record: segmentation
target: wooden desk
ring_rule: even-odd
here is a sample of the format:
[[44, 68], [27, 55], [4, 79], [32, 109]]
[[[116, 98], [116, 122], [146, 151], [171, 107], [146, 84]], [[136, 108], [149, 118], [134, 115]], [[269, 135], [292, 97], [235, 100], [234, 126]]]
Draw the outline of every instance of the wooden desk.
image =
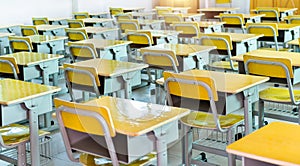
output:
[[[300, 81], [300, 53], [292, 52], [279, 51], [275, 51], [259, 49], [260, 50], [257, 50], [246, 53], [248, 55], [252, 55], [264, 57], [277, 57], [288, 58], [291, 60], [292, 66], [297, 67], [295, 68], [294, 69], [294, 75], [293, 84], [299, 83]], [[232, 57], [231, 59], [238, 62], [239, 69], [239, 73], [245, 73], [244, 63], [243, 59], [243, 55], [239, 55], [239, 56]]]
[[57, 85], [57, 74], [59, 70], [58, 64], [58, 60], [64, 56], [62, 55], [46, 54], [42, 53], [28, 52], [19, 52], [17, 53], [9, 54], [1, 56], [0, 57], [1, 60], [1, 57], [14, 57], [19, 68], [19, 70], [20, 74], [18, 75], [20, 80], [29, 81], [33, 79], [42, 77], [43, 79], [43, 84], [48, 85], [49, 85], [49, 75], [54, 74], [54, 85]]
[[299, 38], [299, 33], [300, 25], [294, 24], [288, 24], [282, 23], [278, 23], [278, 31], [279, 35], [277, 39], [278, 39], [278, 42], [282, 42], [285, 43], [295, 39]]
[[45, 35], [60, 36], [66, 36], [65, 30], [64, 29], [69, 27], [66, 25], [37, 25], [36, 28], [37, 28], [40, 35]]
[[[245, 23], [259, 23], [261, 22], [261, 18], [265, 16], [265, 14], [243, 14]], [[218, 16], [213, 16], [216, 18], [220, 19], [220, 15], [216, 15]]]
[[111, 40], [93, 39], [89, 39], [87, 40], [78, 41], [75, 43], [89, 43], [94, 45], [97, 50], [99, 56], [103, 59], [103, 58], [105, 59], [120, 60], [125, 57], [127, 58], [128, 51], [127, 48], [130, 43], [132, 43], [132, 41], [115, 40]]
[[176, 44], [178, 43], [178, 36], [180, 32], [181, 31], [167, 30], [130, 30], [125, 33], [125, 35], [129, 33], [139, 32], [150, 31], [152, 35], [154, 41], [154, 45], [167, 43]]
[[11, 36], [16, 35], [13, 33], [0, 33], [0, 55], [2, 55], [6, 53], [7, 54], [9, 53], [10, 47], [8, 37]]
[[164, 22], [166, 21], [162, 20], [139, 20], [138, 22], [140, 26], [141, 29], [145, 29], [156, 30], [160, 30], [165, 28], [164, 26]]
[[248, 75], [232, 73], [217, 72], [213, 71], [201, 70], [189, 70], [181, 73], [184, 74], [196, 76], [207, 76], [212, 77], [215, 81], [219, 99], [216, 103], [217, 109], [219, 114], [228, 114], [238, 110], [244, 107], [245, 125], [245, 130], [246, 134], [251, 133], [253, 128], [252, 119], [252, 105], [259, 100], [259, 90], [258, 85], [259, 85], [269, 80], [269, 77], [264, 77]]
[[114, 27], [113, 20], [114, 19], [102, 18], [84, 18], [86, 19], [82, 19], [86, 27], [87, 26], [98, 26], [103, 27], [112, 28]]
[[119, 28], [115, 28], [99, 27], [84, 27], [80, 29], [85, 29], [89, 37], [89, 38], [104, 39], [108, 39], [115, 40], [119, 39]]
[[202, 13], [183, 13], [182, 15], [185, 21], [190, 21], [188, 20], [192, 21], [196, 21], [200, 22], [202, 17], [203, 16], [206, 14]]
[[51, 53], [56, 53], [59, 51], [65, 50], [64, 49], [64, 44], [66, 39], [68, 39], [68, 37], [64, 36], [57, 36], [39, 35], [31, 35], [33, 36], [29, 36], [31, 40], [33, 46], [33, 50], [36, 50], [36, 52], [44, 53], [48, 53], [53, 54]]
[[[192, 8], [190, 7], [179, 7], [165, 6], [157, 6], [154, 8], [171, 8], [173, 13], [184, 13], [184, 14], [188, 13], [188, 10]], [[156, 9], [152, 9], [155, 11], [156, 11]]]
[[132, 86], [137, 85], [141, 83], [140, 75], [137, 73], [143, 69], [148, 67], [148, 65], [147, 64], [139, 63], [141, 64], [136, 63], [117, 61], [113, 60], [101, 59], [93, 59], [84, 61], [73, 63], [77, 66], [92, 67], [96, 68], [101, 81], [100, 92], [101, 94], [105, 94], [115, 92], [119, 90], [125, 90], [125, 98], [131, 98], [132, 90]]
[[296, 124], [292, 124], [283, 122], [273, 122], [269, 124], [250, 134], [231, 144], [227, 146], [226, 151], [235, 155], [242, 156], [243, 160], [242, 161], [244, 166], [263, 165], [263, 166], [286, 165], [300, 165], [299, 153], [300, 141], [300, 126]]
[[213, 8], [204, 8], [196, 10], [202, 12], [200, 13], [205, 13], [206, 20], [207, 19], [214, 19], [214, 16], [219, 15], [221, 13], [236, 13], [234, 12], [240, 8], [235, 8], [219, 7], [215, 7]]
[[110, 13], [108, 12], [99, 12], [97, 13], [89, 13], [89, 16], [92, 18], [111, 18]]
[[[250, 51], [257, 50], [258, 46], [257, 45], [257, 41], [260, 37], [264, 37], [263, 36], [262, 34], [250, 34], [232, 33], [212, 33], [215, 34], [225, 35], [226, 34], [231, 36], [233, 46], [232, 55], [234, 56], [244, 54]], [[194, 37], [195, 41], [196, 42], [200, 43], [199, 39], [198, 37]]]
[[[12, 79], [4, 79], [0, 81], [0, 99], [1, 121], [1, 126], [7, 125], [13, 123], [26, 119], [29, 119], [30, 131], [30, 143], [31, 165], [34, 166], [40, 166], [40, 155], [39, 150], [40, 144], [38, 133], [38, 115], [47, 113], [52, 111], [52, 94], [56, 92], [60, 91], [60, 88], [31, 83]], [[24, 158], [27, 156], [25, 154]]]
[[[115, 145], [116, 152], [124, 157], [117, 156], [119, 159], [123, 158], [123, 162], [128, 163], [152, 151], [157, 151], [157, 166], [164, 166], [168, 165], [167, 158], [167, 144], [178, 139], [179, 138], [178, 129], [178, 119], [190, 113], [190, 110], [162, 105], [152, 104], [131, 100], [108, 97], [102, 97], [102, 98], [93, 100], [85, 103], [86, 105], [101, 106], [107, 107], [110, 111], [116, 132], [117, 132], [117, 136], [113, 138]], [[110, 157], [108, 153], [106, 157]]]
[[73, 19], [70, 17], [66, 17], [64, 18], [48, 18], [49, 24], [52, 25], [68, 25], [67, 20], [69, 19]]
[[21, 30], [20, 26], [22, 25], [17, 24], [14, 24], [10, 25], [0, 25], [0, 33], [13, 33], [18, 36], [22, 36]]
[[155, 15], [155, 13], [149, 12], [145, 13], [133, 12], [132, 15], [134, 19], [136, 19], [149, 20], [153, 19], [153, 15]]
[[140, 49], [158, 49], [171, 50], [175, 52], [179, 63], [178, 70], [181, 71], [189, 70], [195, 68], [202, 69], [204, 64], [208, 64], [208, 56], [210, 51], [216, 49], [216, 47], [214, 46], [205, 46], [189, 44], [158, 44], [158, 45], [147, 47]]
[[200, 21], [199, 23], [198, 21], [199, 27], [201, 32], [206, 33], [221, 32], [223, 31], [223, 24], [224, 26], [225, 22], [216, 22], [204, 21]]

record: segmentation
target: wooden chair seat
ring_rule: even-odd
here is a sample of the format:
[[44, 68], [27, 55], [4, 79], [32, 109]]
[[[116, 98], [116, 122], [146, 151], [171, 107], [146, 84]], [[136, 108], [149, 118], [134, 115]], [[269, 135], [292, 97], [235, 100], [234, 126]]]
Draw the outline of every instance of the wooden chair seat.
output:
[[[208, 129], [216, 129], [216, 125], [213, 116], [213, 114], [204, 112], [194, 111], [188, 115], [182, 118], [181, 117], [181, 122], [186, 125], [193, 127]], [[227, 115], [219, 115], [219, 119], [221, 127], [224, 128], [230, 128], [234, 125], [244, 120], [244, 119], [243, 115], [229, 114]]]
[[[84, 166], [99, 166], [99, 164], [98, 164], [96, 165], [95, 160], [99, 160], [103, 161], [103, 164], [100, 164], [102, 166], [112, 166], [111, 161], [107, 159], [103, 158], [100, 158], [96, 156], [91, 155], [84, 153], [82, 153], [79, 160], [81, 164], [86, 165]], [[143, 166], [152, 162], [155, 160], [156, 160], [156, 153], [154, 152], [152, 152], [129, 164], [128, 165], [124, 164], [120, 164], [120, 166]]]
[[[2, 137], [4, 145], [5, 146], [10, 146], [15, 147], [13, 146], [18, 146], [18, 144], [29, 141], [30, 135], [29, 127], [27, 126], [16, 124], [11, 124], [6, 126], [0, 127], [0, 133]], [[41, 130], [39, 130], [39, 136], [50, 134], [51, 133]]]
[[[291, 103], [291, 97], [290, 99], [289, 89], [287, 88], [281, 88], [271, 87], [273, 88], [269, 88], [260, 92], [259, 95], [261, 99], [268, 101], [278, 102], [283, 103]], [[294, 94], [295, 100], [298, 101], [300, 100], [300, 90], [293, 90]]]

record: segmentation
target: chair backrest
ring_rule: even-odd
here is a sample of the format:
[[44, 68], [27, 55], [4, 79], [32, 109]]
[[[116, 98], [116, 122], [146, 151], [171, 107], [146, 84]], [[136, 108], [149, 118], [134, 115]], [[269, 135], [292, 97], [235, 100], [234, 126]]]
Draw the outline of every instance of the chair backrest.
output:
[[161, 15], [163, 16], [163, 17], [165, 21], [165, 23], [170, 24], [172, 24], [174, 22], [183, 22], [184, 20], [182, 14], [183, 13], [166, 13]]
[[173, 22], [172, 27], [173, 25], [173, 29], [177, 31], [181, 31], [180, 35], [181, 33], [184, 36], [192, 37], [197, 36], [200, 34], [200, 30], [199, 25], [197, 22]]
[[14, 36], [10, 36], [8, 37], [10, 45], [12, 52], [26, 51], [31, 52], [33, 51], [33, 46], [30, 38], [28, 37]]
[[122, 32], [125, 32], [127, 30], [139, 30], [140, 28], [138, 21], [139, 20], [133, 19], [120, 19], [122, 20], [118, 20], [118, 24], [120, 29], [121, 29]]
[[123, 8], [117, 8], [109, 7], [110, 14], [113, 16], [119, 14], [124, 13]]
[[141, 45], [150, 46], [154, 43], [152, 35], [153, 34], [149, 31], [136, 31], [134, 32], [128, 32], [127, 35], [127, 39], [128, 41], [132, 41], [133, 43], [131, 44], [137, 44]]
[[172, 7], [155, 7], [156, 12], [158, 16], [162, 16], [163, 14], [172, 13]]
[[15, 79], [20, 79], [18, 78], [19, 70], [19, 69], [15, 58], [13, 57], [8, 57], [0, 56], [0, 73], [10, 74], [14, 74], [13, 75]]
[[40, 25], [49, 24], [49, 21], [47, 17], [33, 17], [32, 19], [33, 25]]
[[279, 18], [280, 16], [279, 12], [279, 8], [277, 7], [257, 7], [256, 9], [257, 13], [261, 14], [265, 14], [266, 15], [262, 18], [267, 18], [271, 19], [269, 18], [273, 19], [275, 18], [277, 22], [280, 22]]
[[73, 15], [75, 19], [82, 19], [89, 18], [90, 17], [88, 12], [73, 12]]
[[[246, 72], [250, 74], [260, 75], [265, 76], [277, 78], [287, 78], [287, 74], [289, 74], [289, 78], [294, 78], [293, 70], [291, 60], [287, 58], [289, 57], [283, 58], [270, 57], [266, 57], [251, 55], [247, 55], [247, 54], [243, 56]], [[277, 63], [281, 63], [285, 65], [287, 70], [287, 72], [282, 66], [277, 64]]]
[[211, 33], [213, 34], [201, 34], [198, 36], [200, 41], [201, 46], [202, 45], [211, 46], [215, 46], [220, 50], [233, 50], [232, 38], [231, 37], [229, 34], [217, 34]]
[[117, 20], [128, 20], [133, 19], [132, 13], [121, 13], [114, 16], [117, 17]]
[[300, 16], [289, 16], [288, 19], [288, 23], [291, 24], [300, 24]]
[[69, 41], [77, 41], [84, 40], [88, 39], [88, 35], [85, 29], [77, 28], [65, 28], [65, 31], [69, 39]]
[[244, 15], [242, 14], [227, 14], [221, 13], [220, 16], [220, 18], [222, 22], [226, 22], [226, 24], [233, 25], [239, 25], [243, 26], [245, 23]]
[[265, 38], [266, 37], [272, 37], [275, 43], [276, 50], [278, 51], [279, 49], [277, 39], [278, 34], [279, 36], [278, 27], [277, 23], [247, 23], [246, 26], [247, 33], [256, 34], [263, 34]]
[[35, 35], [39, 35], [38, 30], [35, 25], [31, 26], [33, 25], [24, 25], [19, 27], [21, 27], [21, 30], [22, 36], [28, 36]]
[[[168, 104], [172, 106], [173, 106], [174, 102], [178, 102], [180, 103], [180, 107], [188, 108], [189, 109], [194, 109], [192, 105], [183, 105], [181, 104], [185, 102], [182, 100], [191, 99], [194, 101], [197, 101], [197, 103], [205, 101], [209, 101], [210, 111], [212, 112], [215, 124], [219, 131], [223, 132], [227, 131], [227, 129], [223, 129], [220, 124], [218, 116], [218, 114], [216, 106], [215, 101], [218, 101], [218, 96], [216, 87], [214, 79], [210, 77], [202, 77], [189, 75], [179, 74], [181, 73], [164, 72], [163, 74], [165, 82], [164, 86], [165, 86]], [[181, 97], [180, 101], [174, 101], [173, 103], [173, 96]], [[203, 111], [207, 112], [209, 110], [194, 110], [197, 111]]]
[[171, 70], [174, 72], [178, 73], [178, 69], [177, 68], [179, 65], [175, 52], [171, 50], [155, 49], [149, 49], [143, 48], [139, 51], [141, 52], [144, 63], [149, 64], [149, 67], [154, 68], [156, 68], [164, 70]]
[[69, 28], [80, 28], [85, 27], [85, 25], [83, 21], [84, 20], [76, 19], [68, 19], [67, 21]]
[[[73, 155], [72, 150], [87, 153], [93, 155], [100, 156], [103, 154], [97, 154], [102, 150], [95, 151], [95, 149], [102, 149], [107, 146], [107, 149], [111, 159], [113, 165], [118, 165], [118, 161], [115, 149], [112, 138], [116, 136], [114, 125], [110, 111], [107, 107], [95, 106], [91, 106], [79, 103], [70, 102], [55, 98], [54, 102], [56, 109], [56, 113], [60, 129], [66, 149], [69, 158], [73, 161], [78, 161], [78, 159], [75, 159]], [[104, 137], [106, 145], [104, 145], [97, 141], [97, 137]], [[78, 138], [85, 141], [80, 142]]]
[[68, 46], [71, 57], [74, 63], [77, 59], [80, 60], [93, 59], [98, 58], [98, 55], [96, 50], [93, 44], [91, 43], [84, 43], [68, 42]]
[[100, 81], [96, 69], [92, 67], [79, 67], [75, 65], [65, 63], [64, 65], [64, 69], [66, 82], [72, 101], [76, 101], [73, 91], [73, 89], [79, 90], [82, 91], [86, 91], [95, 93], [97, 98], [100, 97], [100, 93], [99, 89], [100, 85]]
[[288, 57], [284, 58], [270, 57], [264, 57], [260, 56], [248, 55], [247, 54], [243, 57], [244, 61], [244, 65], [246, 74], [252, 74], [256, 75], [265, 76], [276, 78], [286, 78], [286, 80], [289, 90], [290, 98], [293, 104], [300, 104], [300, 102], [295, 100], [293, 89], [292, 80], [290, 79], [295, 77], [294, 76], [293, 69], [291, 61]]

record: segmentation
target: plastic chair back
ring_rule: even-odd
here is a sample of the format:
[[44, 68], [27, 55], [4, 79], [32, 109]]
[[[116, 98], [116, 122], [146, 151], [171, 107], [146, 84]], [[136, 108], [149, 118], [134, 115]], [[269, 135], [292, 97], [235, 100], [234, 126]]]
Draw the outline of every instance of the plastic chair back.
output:
[[119, 14], [124, 13], [123, 8], [115, 8], [109, 7], [110, 14], [113, 16]]
[[80, 28], [85, 27], [85, 25], [83, 21], [84, 20], [74, 19], [71, 19], [67, 20], [67, 21], [69, 28]]
[[38, 17], [40, 18], [35, 17], [33, 19], [32, 17], [33, 25], [40, 25], [49, 24], [48, 18], [46, 17]]
[[74, 12], [73, 15], [75, 19], [82, 19], [89, 18], [90, 17], [88, 12]]
[[14, 78], [17, 79], [18, 79], [19, 69], [15, 58], [13, 57], [6, 57], [0, 56], [0, 73], [13, 74]]
[[84, 40], [88, 39], [88, 35], [85, 29], [77, 28], [65, 28], [65, 31], [70, 41], [77, 41]]
[[29, 37], [13, 36], [8, 36], [9, 40], [10, 46], [12, 50], [12, 52], [25, 51], [32, 52], [33, 48], [31, 40]]
[[21, 30], [22, 36], [28, 36], [35, 35], [39, 35], [38, 30], [36, 27], [37, 26], [24, 25], [22, 27], [21, 25]]
[[98, 57], [97, 51], [92, 43], [84, 43], [68, 42], [69, 51], [74, 63], [76, 60], [77, 59], [94, 59]]

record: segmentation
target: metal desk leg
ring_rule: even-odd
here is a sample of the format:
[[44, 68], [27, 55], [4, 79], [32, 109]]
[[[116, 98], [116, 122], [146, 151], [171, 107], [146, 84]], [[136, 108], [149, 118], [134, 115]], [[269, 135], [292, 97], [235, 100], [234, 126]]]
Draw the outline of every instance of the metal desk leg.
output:
[[25, 142], [21, 144], [20, 144], [17, 149], [18, 151], [18, 159], [17, 157], [18, 161], [18, 166], [26, 166], [27, 162], [26, 161], [26, 144]]
[[122, 75], [122, 77], [124, 81], [125, 97], [127, 99], [131, 99], [132, 93], [131, 79], [139, 72], [135, 71], [133, 72], [127, 73]]
[[252, 103], [250, 98], [250, 94], [247, 94], [247, 92], [244, 92], [244, 113], [245, 129], [245, 134], [247, 135], [251, 133], [253, 129], [252, 124]]
[[193, 136], [193, 132], [191, 128], [191, 127], [183, 125], [182, 126], [182, 127], [184, 135], [182, 141], [182, 165], [190, 166], [189, 165], [191, 164], [192, 148]]
[[160, 128], [157, 128], [159, 129], [154, 130], [154, 134], [156, 138], [156, 142], [157, 158], [157, 165], [160, 166], [164, 166], [168, 165], [167, 152], [166, 134], [166, 132], [164, 129]]
[[31, 160], [31, 165], [34, 166], [40, 166], [40, 160], [39, 155], [40, 157], [39, 148], [39, 144], [38, 127], [38, 120], [37, 105], [34, 105], [30, 102], [24, 102], [25, 105], [28, 110], [30, 127], [30, 142]]

